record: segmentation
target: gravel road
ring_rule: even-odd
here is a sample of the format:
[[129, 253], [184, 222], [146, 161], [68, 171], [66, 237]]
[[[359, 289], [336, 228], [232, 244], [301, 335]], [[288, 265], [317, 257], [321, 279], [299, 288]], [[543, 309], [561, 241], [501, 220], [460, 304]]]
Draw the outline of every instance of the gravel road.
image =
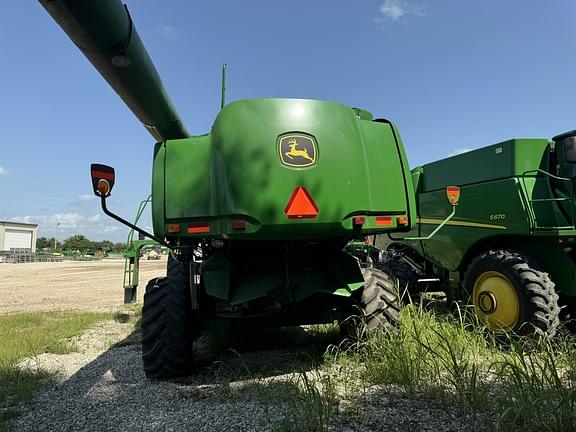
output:
[[31, 368], [38, 364], [42, 367], [61, 371], [54, 385], [38, 396], [26, 413], [16, 423], [15, 431], [240, 431], [270, 430], [270, 424], [281, 419], [281, 415], [268, 408], [265, 413], [262, 404], [234, 396], [233, 392], [212, 381], [214, 377], [210, 370], [180, 382], [153, 382], [146, 379], [141, 367], [141, 352], [137, 335], [127, 336], [129, 340], [118, 347], [106, 350], [93, 341], [100, 340], [110, 342], [110, 338], [123, 335], [122, 323], [108, 322], [99, 326], [81, 338], [80, 346], [84, 346], [83, 352], [64, 355], [42, 355], [28, 363]]
[[[156, 382], [146, 380], [141, 365], [141, 353], [138, 333], [129, 334], [129, 326], [115, 322], [107, 322], [99, 325], [80, 338], [79, 342], [82, 352], [64, 355], [52, 355], [44, 354], [28, 362], [28, 368], [39, 364], [43, 367], [60, 371], [57, 382], [40, 394], [15, 424], [15, 432], [94, 431], [268, 431], [291, 430], [282, 427], [284, 417], [298, 418], [299, 412], [272, 397], [263, 397], [266, 381], [292, 382], [296, 374], [292, 366], [301, 353], [283, 346], [273, 349], [269, 346], [223, 356], [216, 362], [200, 365], [197, 374], [180, 381]], [[361, 409], [356, 405], [349, 411], [340, 410], [329, 431], [354, 432], [387, 431], [476, 431], [474, 420], [460, 415], [450, 408], [436, 408], [428, 401], [419, 399], [417, 395], [409, 396], [392, 387], [374, 386], [364, 390], [359, 398]], [[246, 376], [229, 380], [230, 371], [238, 371], [239, 365], [251, 370]], [[105, 349], [109, 342], [124, 338], [123, 342], [110, 349]], [[254, 365], [263, 365], [264, 375], [256, 371]], [[280, 332], [276, 340], [282, 340], [285, 336]]]
[[[123, 303], [123, 282], [124, 260], [120, 259], [110, 260], [106, 259], [101, 261], [89, 262], [68, 261], [51, 263], [0, 264], [0, 314], [27, 311], [76, 310], [93, 310], [116, 309]], [[145, 285], [150, 278], [165, 275], [166, 260], [164, 256], [162, 260], [154, 261], [141, 260], [140, 283], [137, 301], [142, 301]]]
[[[33, 368], [37, 366], [58, 371], [57, 380], [37, 396], [14, 425], [16, 432], [41, 431], [267, 431], [288, 430], [282, 422], [285, 416], [297, 420], [302, 414], [279, 395], [275, 397], [268, 392], [270, 380], [280, 383], [292, 383], [300, 370], [313, 370], [306, 364], [327, 349], [313, 339], [297, 346], [291, 343], [283, 329], [264, 337], [255, 335], [247, 346], [237, 351], [229, 351], [215, 361], [199, 363], [196, 374], [182, 381], [154, 382], [146, 379], [142, 370], [139, 331], [133, 331], [132, 325], [106, 320], [90, 330], [76, 340], [80, 352], [63, 355], [43, 354], [23, 362], [22, 367]], [[75, 309], [89, 310], [118, 309], [122, 301], [122, 261], [74, 263], [0, 264], [0, 313], [33, 310]], [[439, 408], [415, 395], [408, 396], [391, 387], [375, 386], [361, 391], [356, 404], [349, 410], [344, 402], [331, 425], [330, 431], [476, 431], [474, 421], [448, 407]], [[164, 275], [165, 262], [144, 262], [139, 295], [140, 303], [147, 278]]]

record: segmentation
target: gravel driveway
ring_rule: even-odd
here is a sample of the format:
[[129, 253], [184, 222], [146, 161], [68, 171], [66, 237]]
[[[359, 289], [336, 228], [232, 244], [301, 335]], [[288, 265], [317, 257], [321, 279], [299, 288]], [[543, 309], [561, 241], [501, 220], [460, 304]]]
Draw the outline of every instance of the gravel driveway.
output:
[[[15, 431], [222, 431], [262, 431], [291, 430], [282, 427], [283, 418], [287, 415], [297, 419], [298, 413], [273, 398], [262, 398], [263, 388], [258, 385], [270, 380], [289, 381], [295, 374], [291, 366], [300, 353], [283, 345], [271, 350], [269, 346], [221, 357], [217, 362], [201, 365], [197, 374], [184, 380], [167, 382], [153, 382], [146, 379], [141, 366], [141, 352], [138, 332], [130, 334], [130, 325], [106, 321], [79, 338], [78, 344], [83, 352], [64, 355], [41, 355], [32, 362], [32, 366], [39, 362], [43, 367], [58, 369], [60, 373], [57, 382], [38, 396], [15, 425]], [[330, 429], [334, 431], [464, 431], [475, 430], [473, 421], [446, 408], [439, 409], [413, 396], [409, 397], [393, 388], [376, 386], [365, 390], [360, 399], [362, 407], [338, 414]], [[253, 372], [248, 373], [249, 377], [230, 379], [230, 370], [239, 371], [238, 365]], [[106, 350], [112, 340], [122, 340], [121, 344]], [[262, 375], [256, 369], [269, 371]]]
[[[42, 354], [26, 362], [21, 366], [33, 368], [39, 366], [58, 371], [58, 379], [37, 397], [17, 420], [15, 426], [17, 432], [40, 431], [60, 432], [85, 431], [289, 431], [282, 419], [286, 417], [299, 422], [304, 407], [287, 404], [285, 391], [301, 372], [313, 370], [311, 363], [320, 359], [328, 343], [309, 336], [302, 345], [291, 343], [289, 335], [281, 330], [266, 336], [258, 335], [251, 337], [249, 344], [238, 351], [230, 351], [215, 361], [200, 360], [197, 374], [182, 381], [153, 382], [146, 379], [142, 370], [139, 331], [133, 332], [133, 325], [107, 320], [90, 330], [76, 340], [80, 352], [64, 355]], [[116, 309], [121, 305], [123, 260], [86, 263], [0, 264], [0, 313], [36, 310], [75, 309], [89, 310]], [[477, 431], [476, 422], [456, 412], [450, 407], [439, 408], [415, 395], [409, 396], [391, 387], [375, 386], [361, 391], [353, 405], [342, 402], [330, 430], [335, 431]], [[165, 274], [165, 261], [143, 261], [139, 299], [140, 303], [147, 279]], [[280, 384], [278, 394], [270, 393], [270, 382]]]

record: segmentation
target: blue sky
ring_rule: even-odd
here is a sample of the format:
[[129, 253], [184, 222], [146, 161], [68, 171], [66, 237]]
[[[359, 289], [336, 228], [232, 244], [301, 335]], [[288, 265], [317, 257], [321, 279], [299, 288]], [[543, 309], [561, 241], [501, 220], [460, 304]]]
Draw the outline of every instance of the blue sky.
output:
[[[229, 64], [228, 100], [256, 97], [295, 97], [335, 100], [393, 120], [398, 125], [412, 166], [514, 137], [546, 137], [575, 128], [576, 71], [576, 0], [493, 0], [473, 1], [451, 0], [300, 0], [282, 1], [261, 0], [196, 2], [183, 0], [131, 1], [127, 2], [139, 32], [191, 134], [207, 133], [219, 109], [221, 63]], [[39, 223], [39, 235], [63, 239], [78, 232], [92, 239], [124, 240], [128, 231], [103, 215], [96, 200], [91, 197], [88, 165], [92, 162], [111, 164], [117, 169], [117, 182], [109, 207], [132, 220], [139, 202], [149, 194], [153, 140], [36, 0], [6, 3], [0, 16], [0, 128], [0, 219]], [[144, 225], [151, 225], [147, 215]]]

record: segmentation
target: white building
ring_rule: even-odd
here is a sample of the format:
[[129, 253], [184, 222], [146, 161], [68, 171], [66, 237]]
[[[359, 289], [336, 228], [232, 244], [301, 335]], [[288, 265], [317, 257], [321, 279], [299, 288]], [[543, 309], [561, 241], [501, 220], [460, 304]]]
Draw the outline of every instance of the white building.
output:
[[0, 221], [0, 251], [8, 251], [12, 249], [26, 249], [32, 252], [36, 251], [37, 228], [36, 224], [21, 223], [4, 221]]

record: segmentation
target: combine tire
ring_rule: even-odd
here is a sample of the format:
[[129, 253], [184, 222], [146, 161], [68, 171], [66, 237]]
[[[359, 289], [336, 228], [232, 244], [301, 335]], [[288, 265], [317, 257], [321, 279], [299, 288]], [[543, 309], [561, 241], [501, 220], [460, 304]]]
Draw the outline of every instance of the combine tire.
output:
[[[147, 377], [151, 379], [162, 379], [179, 377], [188, 375], [190, 371], [192, 358], [192, 346], [195, 338], [192, 311], [190, 307], [190, 293], [186, 283], [182, 283], [179, 277], [154, 278], [147, 284], [142, 314], [142, 354], [144, 370]], [[172, 274], [169, 267], [168, 275]]]
[[522, 336], [554, 336], [558, 327], [560, 310], [554, 284], [547, 273], [543, 271], [528, 257], [505, 250], [490, 250], [475, 258], [466, 271], [463, 284], [465, 298], [472, 304], [479, 319], [487, 328], [497, 334], [514, 334]]
[[405, 304], [419, 300], [420, 293], [418, 289], [418, 273], [404, 260], [399, 256], [395, 255], [388, 258], [385, 261], [378, 265], [378, 268], [384, 271], [397, 281], [400, 295], [402, 300]]
[[399, 324], [400, 302], [398, 296], [398, 288], [392, 277], [384, 271], [374, 268], [363, 269], [365, 283], [361, 297], [361, 304], [364, 314], [365, 323], [368, 330], [372, 330], [382, 326], [394, 326]]

